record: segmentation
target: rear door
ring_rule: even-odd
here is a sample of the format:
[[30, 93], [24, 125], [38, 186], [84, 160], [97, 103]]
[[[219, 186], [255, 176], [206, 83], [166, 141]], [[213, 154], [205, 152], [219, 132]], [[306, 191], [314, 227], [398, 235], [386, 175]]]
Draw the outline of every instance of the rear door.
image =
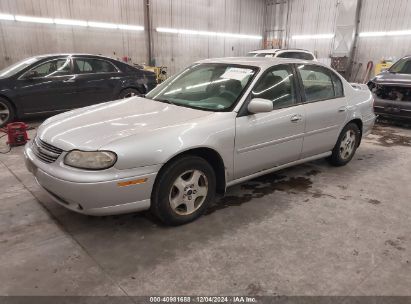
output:
[[63, 57], [57, 58], [42, 62], [36, 65], [17, 79], [16, 83], [18, 95], [17, 98], [24, 114], [43, 113], [67, 110], [71, 108], [71, 103], [76, 97], [76, 87], [72, 67], [71, 58], [67, 56]]
[[347, 100], [344, 95], [342, 82], [337, 74], [325, 67], [311, 64], [300, 64], [296, 66], [300, 77], [301, 90], [303, 94], [306, 117], [306, 124], [302, 154], [302, 158], [308, 157], [327, 152], [332, 150], [338, 138], [339, 134], [347, 119]]
[[110, 101], [116, 99], [120, 89], [122, 77], [122, 72], [110, 61], [98, 58], [90, 57], [75, 57], [73, 60], [74, 70], [76, 74], [76, 84], [78, 95], [76, 102], [77, 107], [90, 105], [103, 102]]
[[[246, 176], [297, 160], [300, 158], [303, 140], [305, 120], [305, 116], [304, 107], [301, 102], [295, 75], [292, 65], [279, 65], [271, 68], [264, 73], [253, 89], [248, 99], [259, 98], [267, 99], [273, 102], [274, 110], [270, 112], [254, 114], [250, 113], [243, 108], [236, 120], [236, 133], [234, 158], [235, 174], [235, 178], [240, 178]], [[245, 108], [249, 102], [246, 102]]]

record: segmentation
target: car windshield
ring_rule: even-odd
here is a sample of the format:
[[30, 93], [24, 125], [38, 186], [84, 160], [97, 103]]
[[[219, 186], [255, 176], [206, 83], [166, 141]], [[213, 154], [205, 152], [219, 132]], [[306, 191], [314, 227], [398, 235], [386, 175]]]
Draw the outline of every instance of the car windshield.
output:
[[188, 68], [179, 74], [163, 83], [146, 95], [146, 98], [178, 105], [188, 107], [213, 111], [223, 111], [232, 107], [237, 101], [257, 71], [256, 67], [243, 66], [226, 64], [197, 64]]
[[411, 58], [407, 57], [409, 58], [405, 58], [401, 59], [394, 64], [389, 70], [389, 72], [394, 73], [407, 74], [411, 74]]
[[26, 59], [25, 59], [14, 64], [1, 70], [0, 71], [0, 78], [6, 78], [12, 76], [21, 71], [32, 64], [38, 60], [38, 58], [34, 57]]

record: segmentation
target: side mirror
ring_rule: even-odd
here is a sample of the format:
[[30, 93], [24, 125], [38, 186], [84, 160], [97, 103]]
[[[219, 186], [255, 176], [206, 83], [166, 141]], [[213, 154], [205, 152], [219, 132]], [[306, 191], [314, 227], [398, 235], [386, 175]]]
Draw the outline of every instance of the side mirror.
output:
[[254, 114], [261, 113], [265, 113], [273, 111], [273, 102], [267, 99], [257, 98], [255, 98], [251, 100], [247, 108], [250, 113]]
[[27, 74], [24, 75], [24, 79], [32, 79], [38, 77], [38, 72], [34, 70], [31, 70], [25, 73]]

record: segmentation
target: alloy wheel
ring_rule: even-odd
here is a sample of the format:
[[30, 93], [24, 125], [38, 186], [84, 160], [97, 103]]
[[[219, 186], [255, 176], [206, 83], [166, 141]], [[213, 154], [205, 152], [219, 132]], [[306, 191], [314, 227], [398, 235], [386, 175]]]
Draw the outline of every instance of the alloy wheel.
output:
[[129, 98], [137, 95], [136, 94], [135, 92], [130, 92], [126, 94], [125, 94], [124, 98]]
[[10, 111], [7, 105], [0, 101], [0, 125], [3, 125], [9, 119], [10, 115]]
[[340, 151], [340, 155], [342, 159], [346, 160], [350, 158], [355, 149], [356, 141], [356, 136], [354, 131], [352, 130], [348, 130], [344, 135], [344, 136], [341, 141], [339, 151]]
[[169, 196], [169, 200], [172, 210], [176, 213], [180, 215], [189, 215], [193, 213], [200, 208], [206, 199], [208, 192], [208, 181], [206, 175], [202, 171], [198, 170], [191, 170], [185, 172], [178, 177], [174, 182], [171, 188]]

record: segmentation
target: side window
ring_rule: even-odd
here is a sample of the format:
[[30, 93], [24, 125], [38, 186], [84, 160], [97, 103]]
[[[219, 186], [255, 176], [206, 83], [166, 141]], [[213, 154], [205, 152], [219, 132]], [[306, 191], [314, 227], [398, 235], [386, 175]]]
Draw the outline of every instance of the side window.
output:
[[336, 98], [342, 97], [344, 96], [343, 85], [341, 80], [335, 73], [331, 72], [332, 79], [334, 87], [335, 95]]
[[279, 54], [276, 56], [279, 58], [297, 58], [294, 56], [294, 52], [283, 52]]
[[262, 77], [252, 91], [252, 98], [260, 98], [267, 99], [272, 101], [275, 109], [286, 107], [290, 106], [296, 103], [296, 96], [294, 82], [294, 76], [291, 67], [288, 65], [280, 65], [272, 68], [267, 71]]
[[306, 101], [309, 102], [335, 98], [334, 85], [331, 76], [331, 71], [325, 68], [320, 66], [310, 65], [301, 65], [297, 68], [300, 72], [305, 92], [306, 97]]
[[31, 73], [33, 73], [34, 77], [50, 77], [61, 76], [70, 75], [71, 73], [70, 63], [70, 59], [66, 58], [62, 58], [64, 59], [58, 59], [49, 61], [38, 66], [30, 70]]
[[312, 55], [308, 53], [302, 52], [300, 53], [299, 54], [299, 58], [305, 60], [314, 60], [314, 59], [313, 55]]
[[107, 61], [98, 59], [86, 58], [78, 58], [80, 59], [75, 59], [75, 66], [77, 70], [80, 74], [85, 73], [110, 73], [117, 72], [117, 70], [114, 66], [114, 65]]

